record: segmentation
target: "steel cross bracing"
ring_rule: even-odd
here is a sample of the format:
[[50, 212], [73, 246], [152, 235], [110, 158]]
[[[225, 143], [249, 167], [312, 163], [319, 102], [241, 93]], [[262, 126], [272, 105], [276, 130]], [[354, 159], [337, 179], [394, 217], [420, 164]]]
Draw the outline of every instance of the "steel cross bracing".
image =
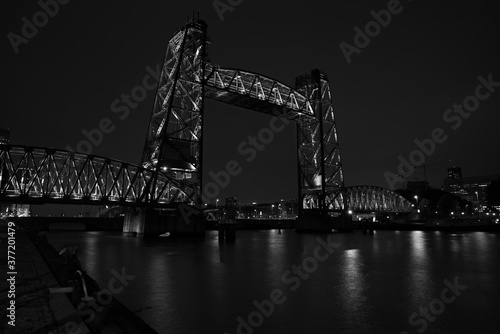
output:
[[323, 211], [343, 211], [346, 206], [342, 192], [344, 185], [343, 174], [332, 99], [329, 83], [326, 75], [315, 69], [311, 74], [298, 77], [296, 81], [297, 90], [309, 97], [315, 111], [315, 118], [306, 122], [299, 123], [297, 127], [298, 153], [299, 189], [300, 203], [302, 203], [302, 209], [319, 209]]
[[[127, 206], [167, 206], [173, 202], [179, 202], [186, 197], [183, 184], [160, 172], [157, 176], [153, 171], [118, 161], [95, 156], [89, 156], [72, 152], [36, 147], [4, 145], [0, 145], [0, 201], [29, 202], [27, 203], [42, 202], [104, 204], [117, 204]], [[152, 180], [156, 180], [156, 188], [151, 187]]]
[[[206, 40], [206, 23], [193, 17], [187, 25], [176, 33], [168, 43], [147, 135], [141, 163], [144, 168], [155, 171], [155, 175], [161, 172], [180, 183], [186, 191], [186, 196], [178, 199], [183, 202], [185, 201], [199, 203], [200, 197], [202, 153], [202, 143], [203, 91], [204, 64]], [[152, 189], [158, 187], [157, 180], [152, 180]]]
[[224, 69], [207, 63], [206, 67], [205, 96], [214, 100], [273, 115], [279, 116], [299, 122], [313, 120], [315, 116], [311, 102], [308, 98], [294, 89], [276, 80], [257, 74], [235, 69]]
[[411, 212], [412, 208], [412, 203], [400, 195], [390, 190], [374, 186], [355, 186], [346, 188], [344, 195], [348, 204], [349, 209], [358, 212]]

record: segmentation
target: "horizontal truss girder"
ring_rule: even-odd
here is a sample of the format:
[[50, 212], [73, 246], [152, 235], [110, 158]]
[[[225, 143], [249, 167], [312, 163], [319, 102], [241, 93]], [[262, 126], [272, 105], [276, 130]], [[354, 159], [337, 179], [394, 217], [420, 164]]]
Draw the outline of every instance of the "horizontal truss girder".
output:
[[[183, 183], [162, 173], [155, 175], [154, 171], [119, 161], [106, 158], [47, 148], [24, 146], [0, 145], [0, 201], [35, 202], [79, 203], [100, 204], [117, 204], [127, 206], [151, 206], [158, 207], [167, 206], [173, 202], [191, 202], [190, 198]], [[157, 186], [152, 190], [152, 182], [156, 179]]]

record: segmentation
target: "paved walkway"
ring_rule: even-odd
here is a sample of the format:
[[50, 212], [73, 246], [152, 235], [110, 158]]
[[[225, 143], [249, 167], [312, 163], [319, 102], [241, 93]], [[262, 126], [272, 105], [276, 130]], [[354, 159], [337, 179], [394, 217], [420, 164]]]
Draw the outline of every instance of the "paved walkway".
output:
[[17, 273], [15, 281], [16, 290], [15, 295], [15, 327], [8, 324], [10, 320], [6, 309], [11, 299], [8, 299], [9, 287], [5, 280], [9, 278], [7, 264], [7, 228], [4, 223], [0, 223], [0, 270], [1, 274], [0, 296], [1, 304], [0, 315], [2, 319], [0, 333], [20, 333], [27, 334], [32, 333], [36, 334], [49, 333], [54, 334], [58, 333], [85, 334], [90, 332], [73, 307], [66, 295], [62, 293], [50, 293], [48, 288], [60, 288], [59, 284], [49, 269], [47, 265], [28, 235], [20, 230], [16, 230], [15, 257], [15, 269]]

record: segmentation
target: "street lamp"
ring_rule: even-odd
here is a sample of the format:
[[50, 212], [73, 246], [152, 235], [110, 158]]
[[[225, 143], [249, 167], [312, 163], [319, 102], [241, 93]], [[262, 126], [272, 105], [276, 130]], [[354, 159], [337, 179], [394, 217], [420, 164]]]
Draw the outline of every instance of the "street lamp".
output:
[[480, 220], [480, 211], [479, 209], [480, 207], [478, 193], [479, 192], [475, 191], [477, 202], [478, 219], [479, 222]]
[[216, 199], [216, 208], [218, 208], [218, 205], [219, 199]]
[[418, 197], [416, 194], [414, 197], [416, 201], [415, 209], [416, 208], [417, 209], [417, 213], [420, 213], [420, 210], [418, 208]]
[[274, 203], [272, 206], [271, 214], [271, 218], [274, 218]]

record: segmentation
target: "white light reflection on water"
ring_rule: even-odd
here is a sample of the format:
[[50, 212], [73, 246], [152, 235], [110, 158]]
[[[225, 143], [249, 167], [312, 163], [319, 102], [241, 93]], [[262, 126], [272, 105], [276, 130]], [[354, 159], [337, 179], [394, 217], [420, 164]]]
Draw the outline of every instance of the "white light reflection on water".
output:
[[411, 231], [409, 237], [410, 257], [408, 261], [408, 266], [407, 279], [409, 282], [408, 287], [408, 293], [411, 297], [411, 304], [416, 306], [426, 302], [429, 296], [431, 295], [434, 284], [430, 276], [429, 270], [430, 263], [429, 254], [428, 233], [421, 231]]
[[354, 329], [353, 326], [359, 326], [367, 323], [366, 315], [367, 303], [367, 283], [363, 273], [364, 271], [364, 266], [363, 257], [359, 249], [349, 249], [344, 251], [340, 259], [340, 295], [342, 308], [341, 312], [344, 314], [343, 319], [347, 330]]

